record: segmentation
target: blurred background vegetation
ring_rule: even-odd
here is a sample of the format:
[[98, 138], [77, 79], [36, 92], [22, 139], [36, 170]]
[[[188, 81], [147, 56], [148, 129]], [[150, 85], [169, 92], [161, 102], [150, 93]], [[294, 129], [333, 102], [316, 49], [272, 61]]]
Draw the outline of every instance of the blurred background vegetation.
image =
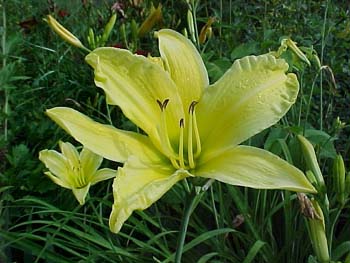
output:
[[[256, 55], [278, 50], [283, 38], [292, 38], [311, 62], [310, 66], [302, 61], [289, 49], [282, 55], [290, 65], [290, 70], [298, 75], [301, 87], [298, 101], [280, 123], [262, 132], [246, 143], [270, 150], [303, 170], [307, 171], [295, 134], [302, 134], [314, 145], [319, 164], [326, 182], [330, 210], [325, 216], [327, 239], [332, 261], [350, 262], [350, 227], [349, 198], [341, 204], [337, 198], [336, 173], [333, 168], [337, 154], [343, 156], [346, 174], [350, 178], [350, 105], [350, 33], [349, 4], [345, 1], [286, 1], [264, 0], [248, 1], [235, 0], [216, 1], [84, 0], [34, 0], [28, 1], [2, 0], [1, 13], [0, 128], [0, 262], [173, 262], [176, 248], [176, 238], [181, 220], [184, 200], [181, 185], [177, 185], [147, 211], [134, 213], [117, 236], [108, 231], [108, 218], [113, 200], [110, 180], [92, 188], [90, 200], [83, 207], [79, 206], [70, 191], [57, 187], [43, 174], [44, 166], [38, 161], [38, 152], [43, 149], [57, 149], [58, 140], [71, 141], [73, 140], [44, 115], [44, 110], [57, 106], [66, 106], [74, 108], [106, 124], [111, 119], [116, 127], [131, 130], [136, 128], [122, 114], [118, 108], [106, 105], [104, 94], [94, 86], [92, 70], [84, 63], [84, 53], [62, 41], [42, 19], [50, 13], [86, 45], [91, 48], [91, 30], [97, 36], [102, 34], [105, 26], [112, 14], [117, 13], [117, 21], [105, 45], [128, 49], [142, 55], [158, 56], [157, 42], [152, 33], [161, 28], [170, 28], [188, 35], [199, 49], [207, 67], [211, 82], [215, 81], [231, 66], [233, 61], [247, 55]], [[182, 262], [319, 262], [310, 240], [305, 216], [301, 215], [295, 192], [256, 190], [230, 186], [216, 182], [201, 200], [191, 218]], [[198, 35], [211, 17], [216, 20], [210, 25], [212, 32], [205, 41], [199, 41]], [[140, 27], [157, 8], [162, 11], [145, 31], [140, 34]], [[116, 169], [118, 164], [105, 161], [104, 165]]]

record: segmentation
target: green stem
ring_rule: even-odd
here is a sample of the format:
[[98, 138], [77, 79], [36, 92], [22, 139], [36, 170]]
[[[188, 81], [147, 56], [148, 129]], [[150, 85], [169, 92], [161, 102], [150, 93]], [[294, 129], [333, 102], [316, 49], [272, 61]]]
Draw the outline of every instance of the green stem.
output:
[[198, 203], [197, 200], [198, 195], [197, 194], [194, 187], [192, 187], [191, 191], [188, 195], [186, 199], [186, 205], [185, 203], [184, 213], [181, 224], [180, 229], [180, 231], [178, 239], [177, 250], [175, 256], [175, 262], [177, 263], [181, 263], [181, 261], [187, 230], [188, 225], [190, 217], [190, 216]]
[[[322, 40], [321, 45], [321, 65], [323, 65], [324, 54], [325, 44], [326, 46], [325, 39], [325, 35], [327, 19], [328, 11], [329, 1], [326, 1], [326, 6], [324, 16], [323, 25], [321, 35]], [[320, 76], [320, 129], [322, 132], [323, 128], [323, 73], [321, 69]]]
[[333, 236], [335, 227], [341, 213], [343, 206], [342, 206], [340, 207], [339, 207], [334, 219], [331, 225], [330, 224], [330, 228], [328, 236], [328, 248], [330, 255], [331, 258], [332, 248]]

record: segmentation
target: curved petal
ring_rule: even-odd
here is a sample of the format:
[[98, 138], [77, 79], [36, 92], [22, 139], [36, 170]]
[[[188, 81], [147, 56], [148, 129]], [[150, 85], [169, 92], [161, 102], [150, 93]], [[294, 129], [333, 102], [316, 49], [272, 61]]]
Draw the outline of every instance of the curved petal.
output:
[[288, 68], [288, 64], [283, 59], [277, 59], [270, 55], [263, 55], [257, 57], [251, 56], [235, 61], [233, 65], [224, 75], [224, 76], [206, 90], [200, 102], [197, 107], [197, 119], [202, 142], [203, 154], [209, 158], [229, 147], [239, 144], [252, 136], [278, 122], [282, 116], [284, 116], [296, 99], [299, 89], [299, 85], [295, 74], [284, 74]]
[[117, 172], [118, 171], [107, 168], [103, 168], [103, 169], [98, 170], [93, 176], [91, 180], [91, 185], [93, 185], [99, 182], [113, 178], [117, 175]]
[[159, 48], [161, 56], [164, 62], [165, 68], [170, 74], [171, 77], [176, 84], [183, 102], [185, 112], [187, 112], [190, 105], [193, 101], [198, 101], [200, 98], [203, 91], [209, 84], [208, 75], [205, 66], [201, 57], [194, 45], [184, 36], [172, 30], [164, 29], [157, 32], [157, 36], [159, 39]]
[[84, 147], [80, 154], [80, 159], [83, 172], [88, 178], [88, 181], [90, 181], [98, 169], [101, 164], [103, 160], [103, 157], [94, 153], [87, 148]]
[[70, 167], [76, 167], [74, 168], [80, 167], [79, 153], [78, 152], [74, 146], [70, 143], [68, 142], [64, 142], [60, 141], [59, 144], [62, 154], [66, 157], [67, 161], [70, 165]]
[[[67, 179], [67, 175], [68, 171], [67, 162], [66, 158], [63, 155], [56, 151], [52, 150], [43, 150], [39, 152], [39, 160], [44, 163], [46, 168], [47, 168], [51, 171], [50, 175], [47, 174], [54, 182], [66, 188], [70, 188], [70, 185], [68, 180]], [[56, 182], [56, 178], [55, 180], [51, 177], [60, 178], [58, 179], [62, 182], [61, 184]]]
[[168, 129], [171, 140], [178, 140], [179, 128], [179, 120], [183, 118], [182, 103], [175, 84], [171, 79], [168, 73], [162, 69], [159, 65], [142, 56], [134, 55], [126, 50], [111, 48], [98, 48], [89, 54], [86, 58], [87, 63], [91, 65], [95, 71], [95, 84], [103, 89], [105, 92], [109, 103], [117, 105], [121, 108], [124, 114], [134, 123], [149, 135], [154, 144], [160, 149], [160, 139], [157, 128], [160, 123], [161, 109], [156, 101], [164, 102], [167, 98], [169, 101], [166, 112], [168, 116]]
[[117, 129], [112, 126], [98, 123], [86, 116], [73, 109], [61, 107], [58, 107], [47, 110], [47, 115], [61, 127], [87, 148], [99, 155], [107, 159], [119, 162], [125, 162], [130, 155], [136, 155], [143, 161], [147, 163], [152, 162], [161, 162], [163, 157], [153, 146], [148, 137], [133, 132], [129, 132]]
[[80, 205], [84, 205], [86, 197], [89, 191], [90, 185], [91, 185], [90, 183], [85, 186], [81, 188], [72, 188], [72, 191], [74, 195], [78, 201]]
[[315, 189], [300, 170], [270, 152], [257, 148], [246, 146], [236, 146], [207, 162], [199, 166], [199, 167], [195, 174], [202, 177], [215, 179], [222, 182], [235, 185], [261, 189], [283, 189], [302, 192], [316, 193]]
[[176, 172], [171, 166], [146, 166], [139, 162], [136, 158], [132, 158], [126, 163], [124, 167], [118, 169], [118, 173], [114, 181], [113, 187], [114, 199], [114, 203], [110, 217], [109, 223], [111, 231], [117, 233], [134, 210], [142, 210], [147, 208], [155, 202], [177, 182], [187, 176], [183, 173]]
[[45, 172], [44, 174], [48, 176], [54, 183], [60, 186], [65, 188], [70, 189], [73, 187], [65, 181], [58, 177], [54, 175], [50, 172]]

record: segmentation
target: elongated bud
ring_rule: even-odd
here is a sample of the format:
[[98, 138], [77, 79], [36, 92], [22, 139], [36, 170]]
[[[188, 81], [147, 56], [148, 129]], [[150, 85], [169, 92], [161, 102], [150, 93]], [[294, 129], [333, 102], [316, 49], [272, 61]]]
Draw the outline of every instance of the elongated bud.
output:
[[325, 225], [324, 216], [322, 210], [316, 200], [311, 200], [312, 205], [315, 210], [315, 213], [319, 216], [316, 218], [307, 218], [310, 231], [309, 233], [313, 248], [315, 252], [317, 259], [322, 263], [329, 263], [330, 261], [327, 240], [325, 230]]
[[335, 159], [333, 163], [333, 174], [332, 174], [334, 182], [334, 190], [336, 193], [336, 197], [338, 202], [342, 205], [345, 203], [346, 194], [345, 193], [345, 171], [344, 162], [342, 156], [338, 154]]
[[216, 21], [215, 17], [210, 17], [207, 22], [202, 28], [200, 32], [199, 39], [199, 43], [201, 44], [205, 43], [205, 42], [207, 38], [209, 39], [212, 35], [212, 29], [211, 25]]
[[96, 47], [96, 43], [95, 36], [94, 32], [92, 28], [89, 28], [89, 33], [87, 38], [89, 45], [90, 48], [95, 49]]
[[307, 178], [312, 185], [316, 187], [317, 191], [318, 190], [320, 189], [317, 189], [318, 185], [318, 183], [315, 176], [314, 175], [312, 171], [308, 170], [305, 174]]
[[189, 33], [193, 42], [196, 43], [195, 30], [194, 20], [193, 18], [192, 11], [190, 10], [188, 10], [187, 15], [187, 21], [188, 25]]
[[132, 18], [131, 25], [131, 37], [132, 41], [134, 44], [135, 45], [137, 43], [138, 39], [138, 28], [139, 28], [137, 23], [134, 18], [133, 20]]
[[76, 37], [69, 31], [65, 28], [55, 19], [50, 15], [48, 15], [45, 20], [48, 24], [63, 40], [72, 45], [79, 48], [89, 51], [81, 42], [77, 37]]
[[313, 54], [312, 58], [316, 65], [318, 70], [322, 69], [321, 68], [321, 62], [317, 54]]
[[319, 191], [323, 193], [326, 193], [326, 188], [323, 176], [319, 167], [314, 149], [312, 145], [306, 138], [301, 135], [297, 135], [300, 142], [304, 158], [307, 166], [309, 170], [311, 170], [317, 181]]
[[297, 43], [293, 41], [289, 38], [287, 39], [283, 39], [282, 42], [285, 41], [286, 46], [291, 49], [294, 53], [295, 54], [303, 61], [310, 66], [312, 65], [304, 53], [297, 47]]
[[182, 33], [187, 39], [188, 37], [188, 33], [186, 28], [185, 27], [182, 31]]
[[126, 31], [125, 25], [124, 23], [120, 25], [119, 29], [120, 35], [122, 39], [123, 42], [127, 44], [127, 40]]
[[103, 44], [107, 41], [114, 26], [116, 21], [117, 15], [114, 13], [109, 20], [104, 29], [104, 30], [101, 41], [102, 41], [102, 45]]
[[150, 15], [146, 18], [146, 19], [141, 25], [138, 31], [138, 35], [139, 37], [143, 37], [145, 35], [149, 32], [150, 32], [153, 27], [157, 24], [162, 23], [163, 18], [162, 17], [162, 6], [163, 5], [159, 4], [156, 10], [152, 4]]

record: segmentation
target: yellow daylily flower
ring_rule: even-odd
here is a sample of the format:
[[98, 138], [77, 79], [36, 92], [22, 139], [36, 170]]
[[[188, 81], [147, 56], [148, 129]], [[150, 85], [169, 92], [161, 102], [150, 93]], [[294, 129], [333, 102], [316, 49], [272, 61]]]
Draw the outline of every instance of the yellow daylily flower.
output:
[[93, 185], [101, 181], [116, 177], [116, 171], [111, 169], [106, 168], [98, 170], [104, 158], [85, 148], [79, 154], [74, 146], [67, 142], [58, 142], [62, 153], [52, 150], [47, 150], [47, 149], [40, 151], [39, 158], [49, 170], [45, 174], [55, 183], [67, 189], [71, 189], [78, 202], [82, 205], [85, 203], [85, 199], [91, 185]]
[[295, 74], [286, 74], [289, 65], [283, 60], [270, 55], [252, 56], [237, 60], [221, 79], [210, 86], [206, 69], [200, 55], [192, 43], [182, 35], [169, 29], [163, 29], [158, 32], [159, 46], [163, 67], [142, 56], [135, 55], [126, 50], [111, 48], [100, 48], [95, 50], [86, 57], [86, 61], [94, 68], [96, 85], [104, 90], [109, 104], [118, 105], [126, 116], [140, 128], [146, 135], [121, 130], [108, 125], [100, 124], [73, 109], [60, 107], [47, 110], [47, 114], [59, 125], [86, 147], [108, 159], [125, 164], [119, 168], [113, 185], [114, 203], [110, 219], [110, 229], [117, 233], [133, 211], [145, 209], [157, 200], [177, 182], [183, 178], [196, 176], [215, 179], [228, 184], [265, 189], [283, 189], [306, 192], [317, 192], [301, 171], [268, 151], [248, 146], [238, 145], [252, 136], [276, 123], [289, 109], [296, 99], [299, 87]]

